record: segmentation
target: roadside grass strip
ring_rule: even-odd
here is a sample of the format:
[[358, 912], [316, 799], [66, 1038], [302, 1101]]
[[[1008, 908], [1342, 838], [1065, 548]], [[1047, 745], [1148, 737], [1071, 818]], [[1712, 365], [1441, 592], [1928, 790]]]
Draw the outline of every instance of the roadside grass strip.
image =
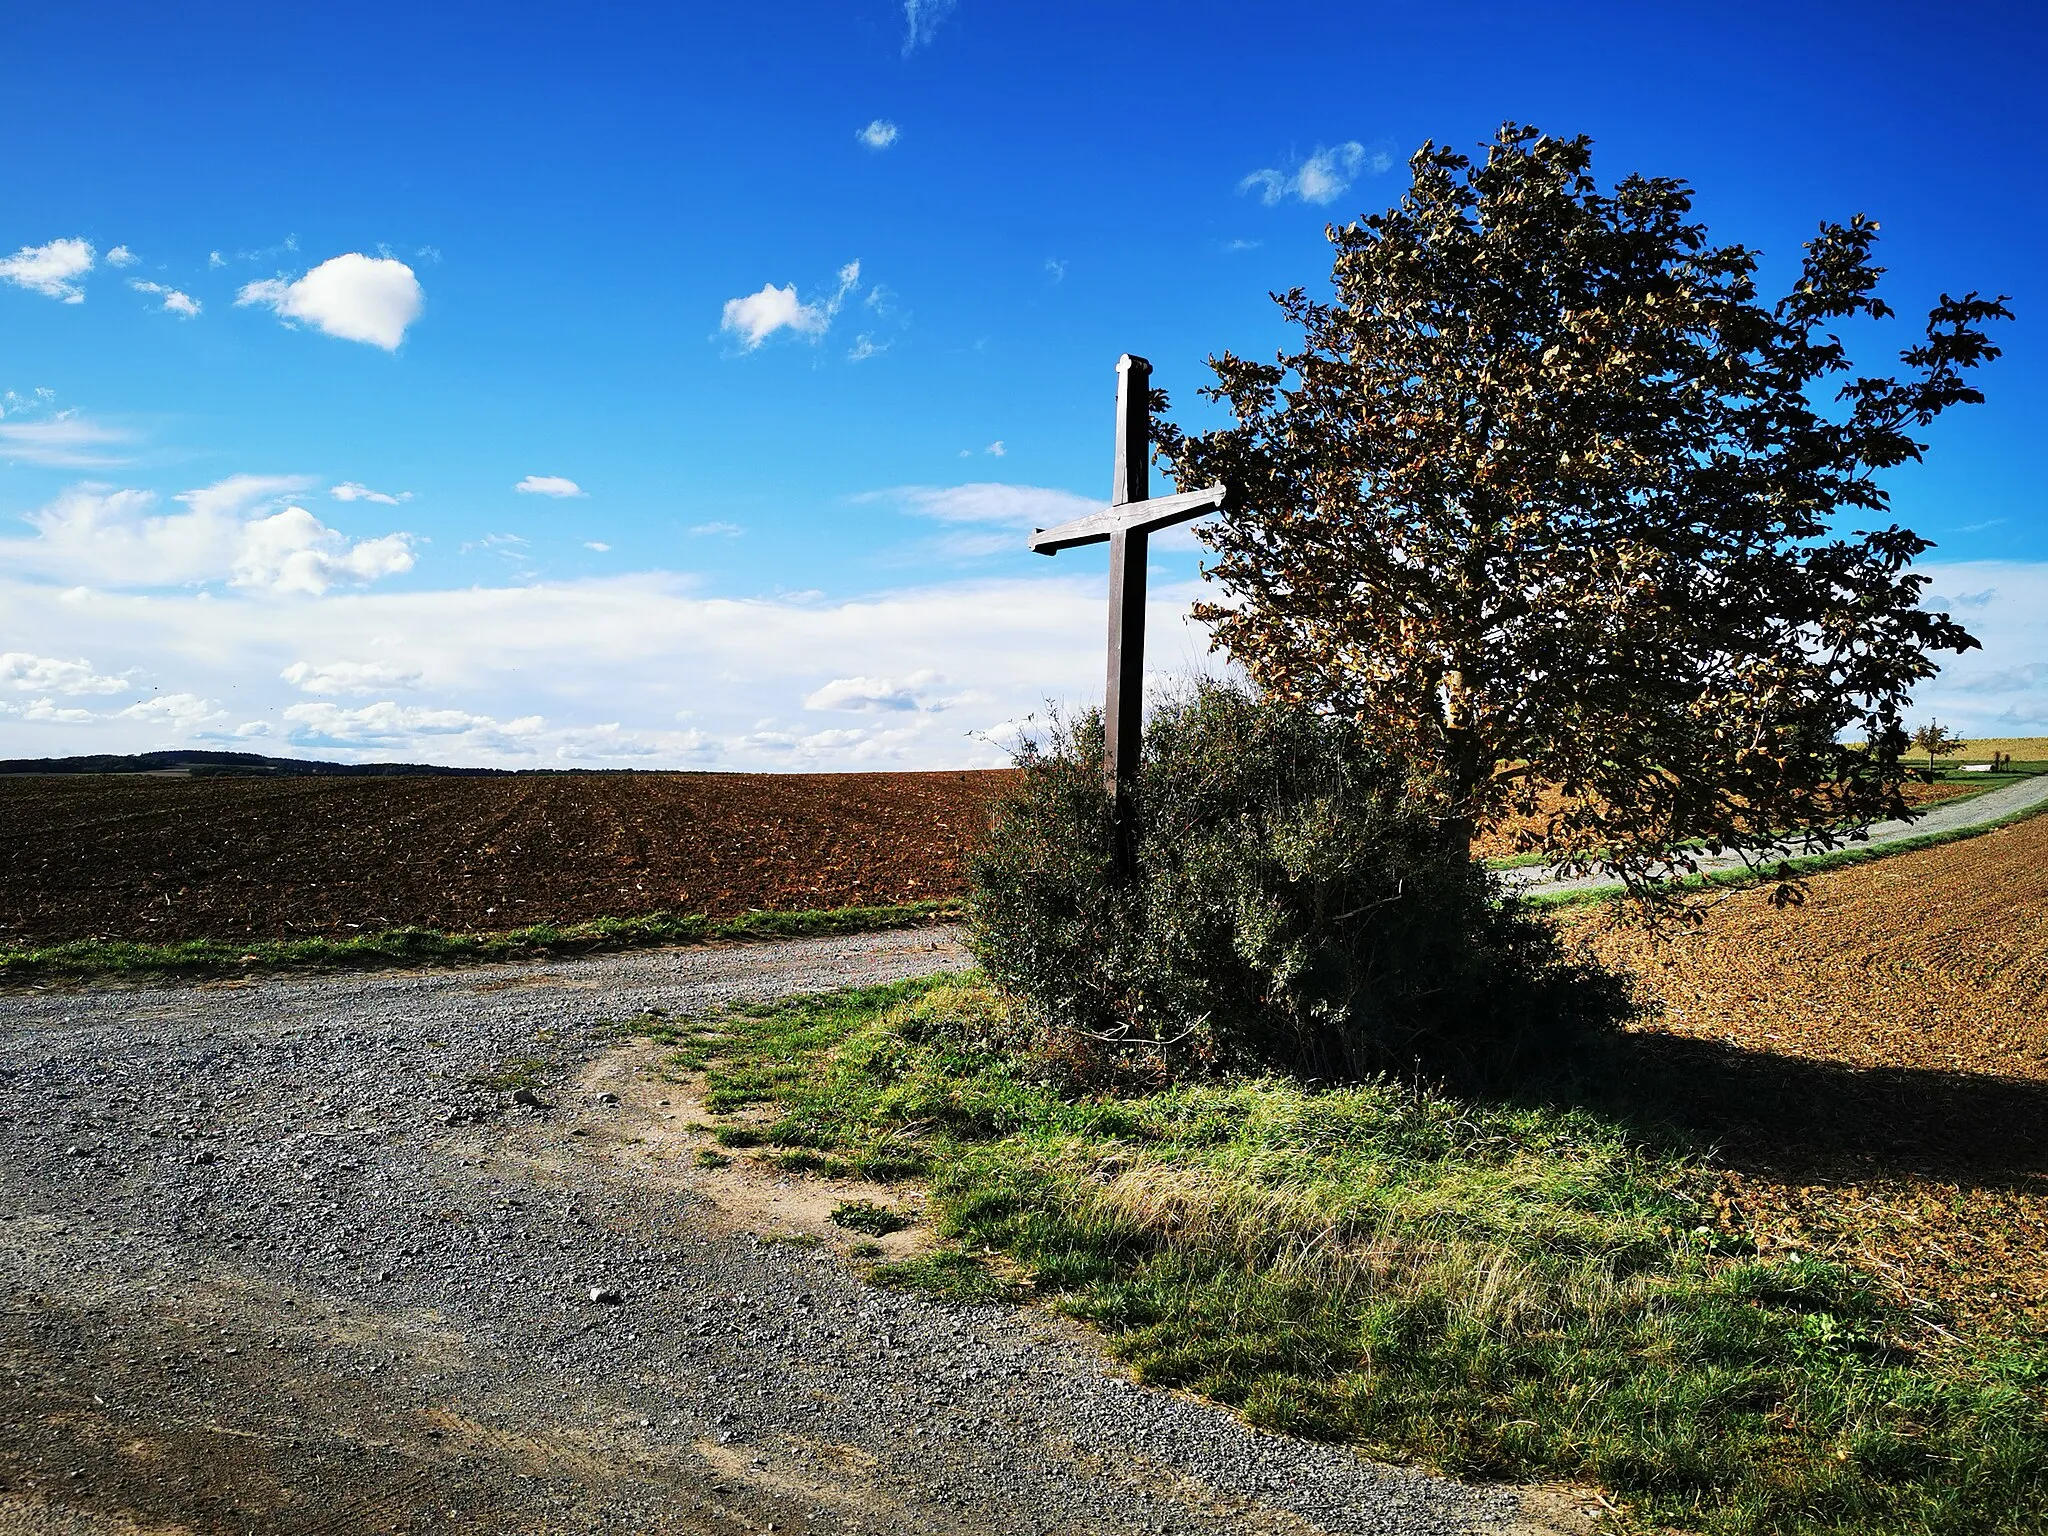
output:
[[780, 912], [762, 910], [724, 919], [664, 913], [557, 925], [538, 924], [505, 931], [462, 933], [408, 926], [350, 937], [230, 943], [211, 939], [158, 944], [109, 939], [81, 940], [43, 947], [0, 947], [0, 980], [69, 980], [156, 975], [209, 976], [280, 970], [335, 970], [484, 964], [514, 960], [727, 941], [772, 940], [877, 931], [956, 919], [964, 911], [958, 900], [897, 905]]
[[938, 1246], [912, 1261], [873, 1266], [878, 1280], [965, 1300], [1036, 1299], [1096, 1325], [1141, 1380], [1200, 1392], [1269, 1430], [1352, 1442], [1368, 1453], [1480, 1478], [1555, 1478], [1598, 1483], [1621, 1497], [1630, 1522], [1734, 1536], [1798, 1533], [1990, 1533], [2048, 1529], [2048, 1340], [1958, 1340], [1934, 1314], [1893, 1304], [1870, 1275], [1807, 1255], [1764, 1256], [1715, 1224], [1711, 1159], [1584, 1109], [1468, 1100], [1392, 1079], [1324, 1089], [1278, 1078], [1234, 1078], [1148, 1090], [1066, 1092], [1030, 1055], [1013, 1050], [1004, 1001], [974, 978], [935, 978], [632, 1026], [673, 1045], [678, 1067], [707, 1072], [706, 1106], [722, 1116], [748, 1110], [763, 1151], [803, 1152], [872, 1179], [924, 1181]]

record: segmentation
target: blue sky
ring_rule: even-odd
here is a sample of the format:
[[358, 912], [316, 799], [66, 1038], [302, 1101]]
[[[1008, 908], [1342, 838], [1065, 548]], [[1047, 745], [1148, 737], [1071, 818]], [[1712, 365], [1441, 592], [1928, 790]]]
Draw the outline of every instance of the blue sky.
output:
[[[1596, 139], [1596, 170], [1685, 176], [1714, 234], [1759, 248], [1780, 277], [1818, 220], [1865, 210], [1883, 221], [1889, 297], [1910, 318], [1944, 289], [2009, 292], [2021, 317], [1984, 380], [1991, 402], [1938, 425], [1929, 462], [1893, 478], [1900, 519], [1937, 540], [1935, 583], [1988, 642], [1923, 692], [1922, 704], [1975, 731], [2048, 734], [2048, 532], [2030, 449], [2048, 412], [2042, 201], [2030, 97], [2048, 72], [2043, 23], [2025, 6], [1972, 6], [1966, 24], [1912, 5], [1632, 6], [1100, 5], [862, 0], [777, 9], [425, 6], [407, 15], [114, 5], [12, 12], [0, 77], [19, 135], [0, 181], [0, 756], [221, 744], [296, 755], [538, 765], [860, 768], [991, 763], [1013, 725], [1045, 699], [1086, 700], [1100, 684], [1102, 554], [1028, 555], [1021, 533], [1106, 494], [1114, 358], [1142, 351], [1191, 416], [1209, 351], [1267, 352], [1285, 341], [1266, 293], [1327, 274], [1323, 228], [1393, 202], [1407, 154], [1426, 138], [1472, 146], [1507, 117]], [[1164, 675], [1201, 664], [1203, 640], [1181, 622], [1199, 564], [1185, 535], [1156, 551], [1153, 664]]]

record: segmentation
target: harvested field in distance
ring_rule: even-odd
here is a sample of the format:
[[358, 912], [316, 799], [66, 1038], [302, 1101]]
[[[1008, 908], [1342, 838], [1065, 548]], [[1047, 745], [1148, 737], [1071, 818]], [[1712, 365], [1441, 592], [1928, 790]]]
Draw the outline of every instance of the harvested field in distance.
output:
[[1700, 931], [1666, 942], [1611, 927], [1597, 914], [1570, 920], [1603, 959], [1632, 968], [1665, 1010], [1640, 1038], [1642, 1070], [1660, 1080], [1691, 1135], [1721, 1147], [1726, 1221], [1759, 1237], [1767, 1250], [1835, 1251], [1911, 1296], [1936, 1301], [1960, 1324], [2048, 1331], [2048, 816], [1975, 838], [1813, 878], [1804, 908], [1774, 911], [1768, 890], [1745, 890], [1718, 903]]
[[2006, 754], [2016, 762], [2035, 762], [2048, 761], [2048, 737], [2025, 738], [1987, 738], [1966, 740], [1958, 751], [1936, 761], [1945, 763], [1988, 760], [1994, 752]]
[[[1511, 817], [1481, 836], [1474, 844], [1474, 855], [1486, 859], [1512, 858], [1525, 853], [1518, 843], [1518, 834], [1524, 831], [1540, 834], [1548, 824], [1548, 819], [1564, 807], [1566, 798], [1556, 790], [1547, 788], [1540, 795], [1537, 812], [1530, 817]], [[1920, 808], [1976, 792], [1981, 786], [1965, 782], [1940, 781], [1925, 784], [1914, 779], [1903, 786], [1904, 797], [1910, 806]]]
[[751, 909], [788, 910], [905, 903], [953, 896], [963, 887], [963, 854], [981, 836], [988, 802], [1009, 772], [1005, 771], [839, 774], [605, 774], [486, 778], [283, 778], [42, 775], [0, 778], [0, 940], [37, 945], [98, 936], [137, 940], [301, 938], [412, 925], [448, 930], [484, 930], [668, 911], [730, 917]]

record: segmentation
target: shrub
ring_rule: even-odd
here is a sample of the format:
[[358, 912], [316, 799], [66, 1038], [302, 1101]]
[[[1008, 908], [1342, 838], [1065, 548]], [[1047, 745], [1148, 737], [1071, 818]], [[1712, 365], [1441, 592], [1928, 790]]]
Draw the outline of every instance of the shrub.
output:
[[970, 940], [985, 970], [1013, 999], [1039, 1047], [1084, 1072], [1275, 1067], [1324, 1078], [1422, 1066], [1465, 1081], [1513, 1074], [1588, 1028], [1616, 1020], [1630, 1005], [1619, 982], [1562, 952], [1550, 926], [1515, 906], [1465, 850], [1462, 829], [1436, 825], [1410, 771], [1349, 723], [1221, 682], [1203, 682], [1152, 712], [1134, 793], [1136, 872], [1119, 880], [1108, 859], [1111, 801], [1103, 783], [1100, 714], [1055, 720], [1046, 740], [1021, 752], [1019, 785], [996, 806], [990, 836], [970, 866]]

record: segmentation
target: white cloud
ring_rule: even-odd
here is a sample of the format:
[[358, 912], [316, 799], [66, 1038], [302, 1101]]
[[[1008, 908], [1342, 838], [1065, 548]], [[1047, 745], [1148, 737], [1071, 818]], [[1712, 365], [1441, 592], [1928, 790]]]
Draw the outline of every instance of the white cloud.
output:
[[484, 729], [516, 736], [532, 734], [545, 724], [541, 716], [527, 716], [504, 723], [462, 710], [401, 705], [387, 700], [356, 708], [324, 703], [302, 703], [289, 706], [282, 712], [285, 719], [304, 728], [304, 733], [320, 739], [352, 745], [384, 745], [425, 736], [465, 734]]
[[856, 132], [857, 140], [871, 150], [879, 151], [890, 147], [899, 138], [899, 128], [895, 123], [877, 118]]
[[1921, 603], [1928, 611], [1948, 611], [1981, 642], [1982, 649], [1943, 659], [1940, 675], [1916, 689], [1910, 719], [1934, 718], [1967, 736], [2048, 735], [2048, 562], [1984, 561], [1920, 566], [1933, 580]]
[[105, 260], [109, 266], [119, 268], [137, 264], [141, 258], [136, 256], [124, 245], [118, 245], [106, 253]]
[[16, 705], [0, 698], [0, 718], [11, 718], [27, 723], [66, 726], [86, 725], [100, 723], [105, 717], [86, 709], [59, 706], [47, 697], [36, 697], [21, 705]]
[[[161, 307], [164, 311], [177, 314], [185, 318], [196, 317], [201, 311], [201, 303], [180, 290], [153, 282], [131, 279], [129, 285], [133, 290], [162, 297]], [[109, 260], [111, 264], [113, 258], [110, 252]]]
[[129, 441], [127, 432], [92, 422], [71, 410], [41, 420], [0, 420], [0, 458], [51, 467], [102, 467], [126, 462], [120, 457], [103, 451], [108, 447]]
[[744, 531], [741, 526], [726, 521], [712, 521], [693, 526], [688, 530], [691, 536], [702, 537], [712, 536], [735, 537], [741, 535]]
[[0, 565], [93, 585], [155, 587], [225, 581], [229, 586], [270, 593], [320, 595], [338, 583], [368, 582], [412, 568], [411, 536], [401, 532], [353, 542], [284, 498], [308, 486], [302, 477], [238, 475], [176, 497], [188, 510], [156, 515], [154, 493], [89, 485], [73, 487], [25, 519], [36, 532], [34, 538], [0, 540]]
[[996, 440], [988, 445], [984, 450], [985, 454], [1000, 458], [1006, 455], [1006, 446], [1003, 440]]
[[209, 270], [217, 270], [226, 266], [227, 261], [219, 250], [209, 252], [208, 264]]
[[11, 651], [0, 653], [0, 681], [18, 692], [73, 695], [114, 693], [124, 691], [129, 685], [126, 677], [98, 674], [85, 659], [71, 660], [36, 655], [25, 652]]
[[586, 541], [582, 547], [598, 553], [609, 553], [613, 547], [608, 543], [597, 541]]
[[867, 360], [888, 350], [888, 343], [876, 343], [871, 333], [861, 333], [856, 338], [854, 346], [848, 350], [847, 361], [857, 363]]
[[886, 491], [866, 493], [854, 499], [861, 502], [893, 502], [905, 510], [944, 522], [996, 524], [1025, 529], [1049, 526], [1103, 510], [1107, 503], [1053, 488], [990, 482], [979, 482], [949, 487], [905, 486]]
[[344, 482], [330, 488], [329, 494], [333, 499], [345, 502], [361, 501], [387, 505], [398, 505], [413, 499], [414, 492], [408, 491], [393, 494], [377, 491], [356, 482]]
[[396, 688], [414, 688], [420, 685], [423, 675], [417, 666], [405, 663], [380, 661], [363, 662], [341, 661], [316, 664], [300, 660], [283, 669], [279, 676], [303, 692], [318, 695], [364, 695]]
[[906, 35], [902, 51], [907, 58], [916, 48], [931, 43], [938, 26], [955, 8], [956, 0], [903, 0], [906, 20]]
[[401, 532], [351, 543], [302, 507], [289, 506], [268, 517], [254, 519], [245, 524], [229, 578], [231, 585], [281, 593], [321, 594], [338, 581], [368, 582], [410, 570], [415, 562], [410, 536]]
[[1062, 282], [1067, 271], [1069, 262], [1048, 257], [1044, 263], [1044, 269], [1055, 283]]
[[1393, 158], [1386, 150], [1368, 150], [1358, 141], [1349, 141], [1330, 148], [1320, 147], [1290, 172], [1271, 168], [1254, 171], [1240, 181], [1238, 192], [1257, 191], [1262, 202], [1271, 207], [1289, 195], [1307, 204], [1326, 205], [1344, 193], [1361, 173], [1380, 174], [1392, 167]]
[[587, 493], [575, 482], [565, 477], [528, 474], [512, 488], [515, 492], [561, 499], [586, 497]]
[[[631, 764], [726, 768], [897, 768], [994, 766], [1007, 760], [985, 735], [1059, 698], [1086, 704], [1099, 696], [1104, 595], [1099, 570], [1035, 567], [1031, 579], [959, 582], [830, 601], [810, 593], [741, 600], [706, 596], [686, 577], [652, 574], [447, 589], [335, 591], [293, 604], [286, 623], [269, 595], [232, 587], [209, 592], [77, 590], [32, 581], [0, 557], [0, 613], [40, 656], [90, 656], [98, 674], [134, 669], [168, 693], [227, 702], [232, 714], [194, 728], [191, 744], [267, 739], [326, 757], [520, 766]], [[160, 742], [164, 723], [110, 713], [92, 724], [7, 720], [11, 751], [137, 751]], [[1182, 625], [1192, 588], [1156, 584], [1150, 618], [1150, 657], [1162, 672], [1200, 662], [1206, 641]], [[311, 695], [283, 674], [303, 660], [302, 681], [353, 682], [334, 662], [390, 663], [422, 681], [360, 695]], [[841, 708], [807, 711], [804, 702], [837, 683]]]
[[141, 701], [116, 712], [112, 718], [119, 720], [134, 720], [169, 728], [182, 733], [226, 716], [217, 701], [189, 693], [172, 693]]
[[332, 336], [395, 351], [423, 308], [423, 293], [412, 269], [394, 258], [350, 253], [328, 259], [297, 279], [274, 278], [248, 283], [237, 293], [237, 306], [261, 305], [273, 309], [285, 322], [304, 321]]
[[927, 669], [918, 672], [899, 682], [881, 678], [853, 677], [833, 679], [807, 696], [802, 703], [807, 710], [868, 711], [921, 711], [936, 712], [948, 708], [948, 701], [933, 696], [932, 687], [945, 681], [938, 673]]
[[71, 304], [82, 303], [84, 294], [75, 281], [93, 269], [95, 257], [94, 246], [82, 239], [58, 239], [38, 247], [23, 247], [12, 257], [0, 258], [0, 279], [37, 293]]
[[721, 329], [737, 337], [744, 351], [753, 351], [778, 331], [786, 330], [815, 339], [823, 335], [860, 279], [860, 261], [854, 260], [838, 270], [836, 291], [829, 298], [808, 305], [801, 302], [794, 283], [779, 288], [767, 283], [758, 292], [726, 301], [722, 311]]

